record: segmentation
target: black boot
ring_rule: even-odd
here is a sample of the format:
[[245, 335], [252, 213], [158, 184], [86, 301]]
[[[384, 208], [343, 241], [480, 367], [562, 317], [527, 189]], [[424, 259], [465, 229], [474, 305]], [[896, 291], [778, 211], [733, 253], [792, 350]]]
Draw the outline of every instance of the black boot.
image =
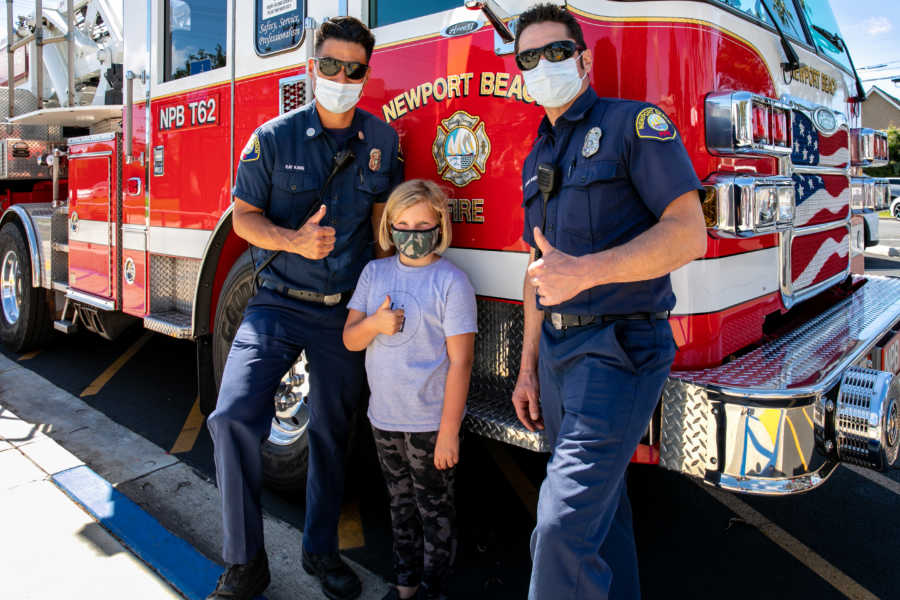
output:
[[231, 565], [220, 576], [215, 590], [208, 596], [206, 600], [251, 600], [262, 593], [269, 586], [270, 578], [267, 556], [264, 550], [260, 550], [257, 554], [249, 563]]
[[342, 559], [338, 552], [323, 554], [312, 554], [302, 549], [302, 566], [308, 574], [316, 576], [321, 582], [324, 594], [331, 600], [352, 600], [358, 597], [361, 593], [362, 588], [360, 579]]

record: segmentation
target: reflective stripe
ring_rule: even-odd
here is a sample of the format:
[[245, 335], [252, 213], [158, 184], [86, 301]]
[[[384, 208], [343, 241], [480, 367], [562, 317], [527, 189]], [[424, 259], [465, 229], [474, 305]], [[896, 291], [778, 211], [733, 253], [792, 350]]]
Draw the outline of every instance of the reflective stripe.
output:
[[178, 228], [156, 227], [150, 226], [149, 231], [149, 249], [151, 253], [190, 258], [202, 258], [205, 249], [212, 232], [208, 230]]
[[496, 251], [458, 248], [450, 248], [443, 254], [466, 273], [475, 289], [476, 294], [481, 295], [521, 301], [525, 274], [530, 254], [518, 252]]
[[673, 314], [700, 314], [718, 312], [739, 304], [779, 291], [778, 268], [779, 263], [778, 248], [768, 248], [751, 252], [718, 258], [693, 261], [671, 273], [671, 280], [676, 299], [676, 304]]
[[110, 244], [110, 238], [109, 223], [105, 221], [81, 219], [77, 221], [77, 230], [73, 232], [70, 220], [68, 233], [70, 242], [79, 242], [95, 244], [107, 246]]
[[145, 227], [139, 226], [122, 225], [122, 240], [123, 248], [129, 250], [146, 251], [147, 245], [146, 239], [147, 231]]

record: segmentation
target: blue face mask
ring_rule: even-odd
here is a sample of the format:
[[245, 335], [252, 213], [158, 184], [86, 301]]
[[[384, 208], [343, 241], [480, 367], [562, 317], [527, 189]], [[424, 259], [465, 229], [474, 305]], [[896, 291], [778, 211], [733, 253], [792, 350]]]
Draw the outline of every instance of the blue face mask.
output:
[[392, 224], [391, 229], [392, 241], [400, 253], [411, 259], [417, 259], [422, 258], [432, 253], [437, 246], [440, 238], [440, 224], [428, 230], [402, 230], [396, 229]]

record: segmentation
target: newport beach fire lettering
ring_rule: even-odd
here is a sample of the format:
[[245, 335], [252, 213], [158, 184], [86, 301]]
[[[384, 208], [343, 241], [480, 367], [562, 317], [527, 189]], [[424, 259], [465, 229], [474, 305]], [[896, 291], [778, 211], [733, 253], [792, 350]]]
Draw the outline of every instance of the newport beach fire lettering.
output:
[[468, 96], [476, 91], [472, 87], [477, 85], [477, 93], [481, 96], [489, 96], [513, 99], [532, 104], [534, 100], [526, 91], [521, 75], [502, 72], [482, 72], [477, 82], [473, 82], [475, 73], [470, 73], [455, 74], [437, 78], [432, 82], [424, 82], [398, 95], [382, 106], [384, 120], [389, 123], [427, 104], [431, 100], [439, 102], [449, 99]]

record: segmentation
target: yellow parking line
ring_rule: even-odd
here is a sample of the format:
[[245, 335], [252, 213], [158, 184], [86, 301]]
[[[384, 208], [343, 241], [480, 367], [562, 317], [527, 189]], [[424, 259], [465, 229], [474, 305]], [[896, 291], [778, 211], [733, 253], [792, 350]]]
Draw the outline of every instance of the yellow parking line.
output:
[[18, 358], [18, 361], [24, 361], [32, 359], [40, 353], [40, 350], [34, 350], [36, 351], [29, 352], [25, 354]]
[[779, 526], [768, 520], [760, 513], [731, 493], [715, 489], [702, 484], [697, 484], [706, 492], [795, 558], [845, 596], [854, 600], [877, 600], [877, 596], [865, 588]]
[[193, 449], [202, 427], [204, 416], [199, 407], [199, 395], [195, 400], [188, 416], [178, 436], [169, 452], [171, 454], [175, 454], [188, 452]]
[[486, 439], [484, 443], [495, 462], [507, 479], [531, 516], [536, 520], [536, 511], [539, 494], [538, 490], [515, 462], [503, 445]]
[[96, 395], [102, 388], [141, 348], [151, 337], [151, 333], [145, 332], [141, 337], [105, 370], [82, 392], [80, 396], [84, 397]]
[[365, 546], [365, 539], [359, 509], [358, 501], [353, 500], [344, 504], [340, 517], [338, 526], [339, 548], [343, 550], [362, 547]]
[[804, 407], [800, 409], [802, 410], [801, 411], [808, 423], [810, 427], [814, 429], [814, 426], [807, 412], [805, 407]]

